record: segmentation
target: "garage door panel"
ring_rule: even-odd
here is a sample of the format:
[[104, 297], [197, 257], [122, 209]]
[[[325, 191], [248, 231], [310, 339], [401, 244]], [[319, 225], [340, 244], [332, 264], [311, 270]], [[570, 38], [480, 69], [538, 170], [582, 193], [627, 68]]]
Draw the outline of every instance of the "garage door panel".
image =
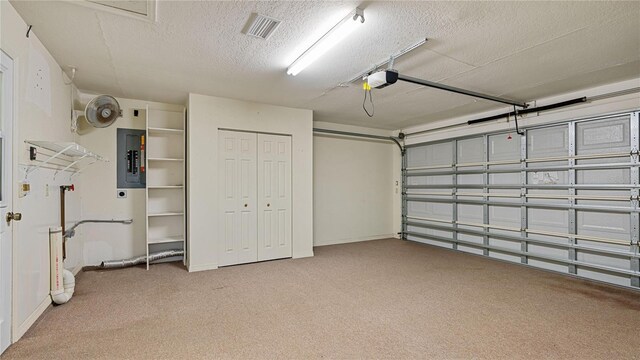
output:
[[489, 161], [512, 160], [516, 160], [520, 159], [520, 149], [521, 143], [520, 136], [512, 136], [510, 140], [508, 134], [499, 134], [495, 135], [488, 136], [489, 149], [488, 147], [489, 155]]
[[534, 129], [527, 132], [527, 157], [530, 159], [551, 157], [564, 156], [568, 155], [569, 138], [567, 125], [563, 125], [559, 126], [547, 127], [539, 129]]
[[569, 259], [569, 251], [566, 249], [554, 247], [547, 246], [538, 244], [531, 244], [531, 242], [528, 246], [528, 250], [531, 254], [535, 255], [539, 255], [552, 257], [565, 259]]
[[[463, 233], [459, 233], [461, 234], [458, 234], [458, 239], [469, 242], [475, 243], [480, 245], [483, 244], [483, 238], [482, 236], [472, 235]], [[480, 230], [477, 228], [460, 226], [459, 228], [464, 229], [470, 229], [475, 231]]]
[[521, 242], [519, 241], [514, 241], [497, 238], [495, 238], [489, 237], [489, 245], [494, 246], [502, 248], [516, 251], [520, 251], [521, 249]]
[[577, 190], [575, 194], [579, 196], [575, 203], [579, 205], [595, 206], [630, 207], [630, 194], [629, 190]]
[[453, 184], [452, 180], [452, 176], [448, 175], [439, 175], [435, 176], [429, 176], [413, 177], [409, 178], [408, 185], [449, 185]]
[[630, 148], [630, 120], [629, 116], [623, 116], [618, 118], [580, 122], [576, 123], [576, 133], [577, 143], [576, 154], [579, 155], [622, 152]]
[[521, 224], [520, 213], [520, 209], [516, 207], [496, 206], [489, 206], [489, 223], [492, 225], [504, 226], [520, 228]]
[[630, 269], [631, 263], [629, 258], [617, 257], [608, 255], [604, 255], [596, 254], [592, 252], [588, 252], [579, 250], [577, 253], [577, 259], [584, 262], [601, 265], [609, 266], [618, 268], [626, 270]]
[[569, 197], [570, 193], [568, 189], [555, 190], [543, 189], [529, 189], [528, 192], [527, 203], [545, 204], [562, 205], [568, 206], [570, 203]]
[[490, 189], [489, 192], [490, 195], [489, 198], [490, 201], [495, 201], [513, 203], [521, 203], [521, 195], [519, 190], [509, 189]]
[[482, 199], [482, 190], [478, 190], [472, 189], [468, 191], [466, 190], [468, 189], [464, 189], [464, 194], [471, 194], [476, 193], [479, 195], [471, 196], [462, 195], [461, 196], [462, 192], [459, 192], [457, 198], [458, 200], [463, 201], [469, 200], [473, 201], [477, 201]]
[[460, 140], [457, 141], [457, 164], [464, 164], [481, 162], [485, 161], [484, 156], [484, 137], [478, 137], [476, 138], [472, 138]]
[[479, 205], [457, 204], [457, 211], [458, 221], [462, 222], [473, 223], [483, 223], [483, 205]]
[[407, 167], [411, 168], [412, 167], [419, 167], [426, 166], [427, 162], [427, 146], [421, 146], [419, 147], [409, 148], [407, 151]]
[[[528, 172], [527, 177], [527, 183], [533, 185], [546, 185], [565, 184], [569, 184], [569, 178], [568, 171], [548, 170], [542, 170], [538, 171]], [[563, 164], [559, 166], [566, 165]]]
[[518, 184], [522, 181], [521, 180], [520, 170], [517, 170], [517, 172], [511, 173], [501, 173], [489, 174], [489, 184], [505, 184], [509, 185]]
[[[576, 160], [576, 165], [593, 165], [616, 164], [625, 164], [629, 163], [629, 156], [625, 154], [625, 155], [618, 157], [610, 157], [591, 159], [580, 159]], [[621, 150], [621, 153], [629, 153], [630, 149], [629, 148]], [[600, 154], [604, 156], [606, 154]]]
[[630, 286], [631, 282], [629, 277], [617, 275], [605, 272], [595, 270], [588, 268], [580, 268], [580, 266], [577, 270], [577, 275], [580, 276], [591, 279], [615, 284], [625, 286]]
[[[521, 232], [517, 230], [513, 230], [514, 231], [508, 230], [491, 228], [487, 231], [491, 234], [502, 235], [507, 236], [513, 238], [519, 238], [521, 233]], [[519, 240], [514, 240], [519, 243], [521, 241]], [[514, 229], [516, 229], [519, 227], [514, 227]], [[512, 240], [508, 240], [506, 241], [510, 241]]]
[[439, 189], [412, 189], [411, 192], [412, 195], [420, 195], [418, 197], [423, 197], [425, 196], [430, 198], [437, 199], [452, 200], [452, 188], [446, 188], [442, 189], [438, 188]]
[[478, 255], [483, 255], [483, 249], [479, 248], [471, 247], [470, 246], [458, 245], [457, 249], [461, 251]]
[[463, 184], [467, 185], [469, 184], [474, 185], [479, 185], [483, 184], [483, 175], [481, 174], [465, 174], [463, 175], [459, 175], [457, 176], [457, 180], [458, 184]]
[[[604, 184], [630, 184], [630, 173], [629, 169], [599, 169], [597, 170], [576, 170], [577, 180], [577, 184], [587, 184], [591, 185]], [[628, 159], [625, 159], [621, 162], [628, 162]]]
[[519, 263], [522, 261], [521, 260], [520, 256], [508, 254], [508, 253], [498, 251], [490, 250], [489, 253], [489, 257], [490, 257], [511, 262]]
[[418, 237], [409, 235], [408, 237], [407, 235], [407, 239], [418, 242], [435, 246], [447, 248], [451, 249], [454, 246], [450, 243], [436, 240], [421, 238], [423, 237]]
[[564, 273], [568, 273], [568, 266], [566, 265], [555, 262], [548, 261], [536, 259], [529, 259], [528, 262], [529, 265], [540, 268]]
[[413, 202], [408, 202], [408, 215], [413, 216], [423, 217], [449, 221], [453, 220], [453, 204], [441, 203]]
[[417, 147], [409, 148], [407, 152], [407, 167], [419, 167], [439, 165], [447, 165], [453, 163], [453, 142], [444, 142], [442, 143], [433, 144]]
[[440, 237], [444, 237], [451, 238], [452, 236], [452, 232], [450, 231], [446, 231], [434, 229], [430, 229], [425, 227], [411, 226], [409, 226], [408, 229], [411, 232], [413, 232], [426, 235], [431, 235]]
[[593, 236], [611, 239], [628, 240], [630, 239], [630, 226], [629, 215], [617, 213], [610, 213], [586, 211], [577, 211], [577, 234], [584, 235]]
[[530, 229], [560, 233], [567, 233], [569, 225], [569, 218], [567, 210], [554, 210], [546, 209], [530, 208], [528, 211], [528, 228]]

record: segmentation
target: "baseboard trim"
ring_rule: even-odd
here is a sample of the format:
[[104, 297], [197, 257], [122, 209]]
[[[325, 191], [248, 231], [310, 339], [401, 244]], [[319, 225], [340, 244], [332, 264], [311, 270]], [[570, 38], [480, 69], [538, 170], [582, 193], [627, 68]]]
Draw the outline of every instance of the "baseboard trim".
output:
[[343, 244], [350, 243], [358, 242], [375, 240], [379, 240], [393, 238], [397, 238], [398, 234], [385, 234], [381, 235], [377, 235], [357, 238], [345, 239], [341, 239], [331, 240], [327, 242], [323, 242], [322, 244], [315, 244], [314, 242], [314, 247], [319, 247], [323, 246]]
[[202, 271], [218, 269], [218, 264], [203, 264], [199, 265], [192, 265], [188, 266], [188, 272], [198, 272]]
[[24, 323], [16, 327], [15, 331], [13, 333], [13, 337], [12, 342], [14, 343], [18, 341], [30, 328], [40, 317], [47, 309], [52, 303], [51, 297], [48, 294], [45, 299], [41, 302], [31, 315], [26, 319]]
[[74, 276], [78, 276], [77, 275], [83, 268], [83, 266], [79, 265], [77, 266], [71, 270], [71, 271]]
[[291, 257], [294, 259], [298, 259], [302, 258], [313, 257], [314, 255], [313, 251], [309, 251], [311, 252], [307, 252], [299, 254], [295, 254]]

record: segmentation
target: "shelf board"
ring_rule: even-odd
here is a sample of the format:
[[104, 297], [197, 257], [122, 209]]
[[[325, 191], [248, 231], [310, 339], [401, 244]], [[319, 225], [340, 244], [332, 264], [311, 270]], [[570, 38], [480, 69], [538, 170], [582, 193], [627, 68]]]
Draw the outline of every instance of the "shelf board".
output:
[[172, 236], [168, 237], [153, 239], [148, 239], [148, 243], [149, 245], [156, 244], [171, 243], [180, 242], [184, 242], [184, 237], [180, 236]]
[[184, 130], [182, 129], [167, 128], [155, 127], [149, 127], [148, 130], [149, 135], [179, 135], [184, 134]]
[[182, 158], [147, 158], [147, 161], [160, 161], [177, 162], [181, 162], [185, 160]]
[[182, 185], [155, 185], [153, 186], [147, 186], [148, 189], [181, 189], [185, 187]]
[[[34, 147], [52, 152], [52, 154], [43, 154], [47, 158], [44, 160], [34, 160], [35, 164], [28, 167], [25, 174], [25, 178], [34, 171], [46, 166], [55, 166], [57, 169], [54, 175], [54, 179], [59, 172], [63, 172], [69, 170], [73, 171], [74, 175], [80, 171], [85, 167], [90, 165], [97, 161], [108, 161], [107, 159], [94, 153], [74, 142], [62, 142], [42, 141], [26, 140], [25, 143]], [[90, 161], [82, 167], [75, 166], [84, 159], [94, 159], [94, 162]], [[52, 163], [55, 159], [56, 163]]]
[[51, 151], [56, 153], [59, 155], [64, 155], [72, 158], [85, 157], [93, 158], [97, 160], [105, 161], [105, 158], [92, 152], [78, 144], [73, 142], [63, 142], [41, 141], [26, 140], [25, 142], [29, 145], [37, 147]]
[[154, 214], [150, 213], [146, 216], [151, 217], [161, 217], [176, 216], [180, 216], [184, 215], [184, 212], [166, 212], [164, 213], [156, 213]]

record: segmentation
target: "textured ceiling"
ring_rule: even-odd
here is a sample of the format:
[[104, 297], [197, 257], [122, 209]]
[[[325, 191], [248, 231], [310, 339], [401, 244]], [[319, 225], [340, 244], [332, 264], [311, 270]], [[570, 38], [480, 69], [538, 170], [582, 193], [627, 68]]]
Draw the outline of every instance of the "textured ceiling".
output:
[[[76, 83], [79, 88], [124, 97], [183, 104], [190, 92], [314, 110], [314, 120], [393, 129], [501, 107], [494, 103], [408, 84], [399, 84], [373, 92], [375, 116], [369, 119], [362, 110], [362, 89], [357, 86], [342, 88], [336, 87], [391, 54], [425, 37], [430, 39], [427, 44], [397, 61], [395, 66], [401, 73], [468, 89], [528, 101], [564, 92], [640, 76], [640, 2], [340, 2], [228, 1], [214, 2], [158, 1], [157, 22], [153, 23], [81, 6], [65, 1], [11, 1], [61, 65], [72, 65], [78, 68]], [[352, 35], [296, 77], [286, 76], [286, 68], [298, 55], [358, 4], [365, 9], [366, 23]], [[284, 21], [268, 41], [248, 37], [240, 32], [253, 11]]]

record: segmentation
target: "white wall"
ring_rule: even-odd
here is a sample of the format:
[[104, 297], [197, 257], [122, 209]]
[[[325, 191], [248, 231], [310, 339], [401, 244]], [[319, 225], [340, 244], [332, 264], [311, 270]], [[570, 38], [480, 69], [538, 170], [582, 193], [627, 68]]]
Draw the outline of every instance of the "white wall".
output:
[[[140, 129], [145, 129], [146, 104], [154, 108], [181, 111], [184, 106], [158, 103], [129, 99], [117, 98], [123, 112], [123, 117], [118, 119], [112, 126], [106, 128], [94, 129], [88, 133], [79, 136], [79, 143], [108, 158], [111, 162], [87, 168], [81, 175], [82, 182], [90, 186], [92, 190], [82, 192], [81, 201], [84, 219], [134, 219], [133, 224], [82, 224], [84, 239], [84, 252], [83, 257], [85, 265], [97, 265], [106, 260], [121, 259], [146, 254], [145, 223], [146, 218], [145, 203], [145, 189], [127, 189], [127, 198], [117, 198], [117, 161], [116, 157], [117, 149], [117, 128]], [[138, 118], [134, 116], [135, 108], [139, 110]]]
[[[67, 174], [60, 175], [54, 180], [54, 170], [44, 169], [33, 173], [28, 177], [32, 190], [29, 196], [17, 199], [18, 180], [24, 179], [24, 168], [29, 165], [28, 149], [23, 140], [74, 141], [74, 136], [70, 129], [70, 87], [64, 84], [63, 75], [60, 67], [38, 39], [36, 29], [32, 30], [29, 38], [26, 37], [27, 25], [8, 1], [1, 1], [0, 5], [1, 9], [1, 38], [0, 47], [14, 60], [15, 72], [15, 95], [14, 160], [14, 212], [23, 213], [23, 221], [13, 223], [14, 247], [14, 320], [13, 336], [16, 341], [32, 324], [50, 303], [48, 227], [59, 226], [60, 217], [59, 202], [59, 185], [72, 182]], [[27, 99], [27, 93], [29, 74], [33, 69], [29, 64], [30, 53], [34, 58], [41, 56], [50, 72], [50, 87], [44, 86], [45, 96], [51, 103], [50, 110], [39, 106]], [[81, 232], [66, 244], [68, 252], [65, 267], [78, 270], [82, 264], [82, 236]], [[78, 190], [67, 195], [67, 226], [80, 219], [80, 205], [79, 194], [82, 190], [82, 184], [73, 178]]]
[[312, 114], [310, 110], [295, 109], [194, 94], [189, 94], [187, 127], [188, 131], [188, 265], [190, 271], [204, 270], [217, 268], [218, 260], [217, 228], [218, 222], [218, 190], [217, 163], [218, 157], [217, 130], [221, 128], [250, 131], [292, 134], [292, 228], [293, 258], [313, 256], [313, 173]]
[[[400, 153], [397, 145], [388, 141], [315, 133], [314, 138], [314, 246], [318, 246], [394, 237], [399, 230], [399, 215], [395, 210], [396, 204], [395, 200], [399, 197], [400, 186], [396, 186], [396, 181], [400, 182]], [[319, 128], [385, 136], [391, 136], [391, 131], [321, 122], [314, 122], [314, 127]]]

